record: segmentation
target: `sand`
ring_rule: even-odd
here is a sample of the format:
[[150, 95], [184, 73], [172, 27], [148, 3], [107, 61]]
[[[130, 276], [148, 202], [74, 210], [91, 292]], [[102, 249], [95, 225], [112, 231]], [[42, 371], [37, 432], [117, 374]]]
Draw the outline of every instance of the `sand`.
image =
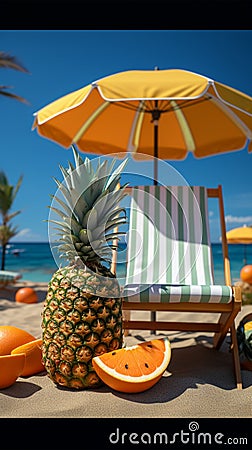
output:
[[[48, 377], [45, 371], [31, 377], [19, 377], [13, 385], [0, 391], [0, 418], [7, 418], [187, 418], [252, 418], [252, 371], [242, 370], [243, 390], [236, 390], [233, 370], [232, 359], [229, 349], [229, 335], [218, 352], [211, 347], [211, 334], [171, 332], [166, 334], [157, 332], [157, 337], [168, 335], [171, 341], [172, 353], [172, 358], [168, 368], [161, 380], [150, 390], [137, 394], [125, 394], [117, 392], [105, 386], [95, 390], [74, 391], [57, 387]], [[24, 284], [20, 282], [7, 290], [0, 290], [0, 325], [12, 325], [24, 329], [33, 334], [36, 338], [41, 337], [41, 313], [47, 288], [45, 283], [27, 283], [25, 284], [35, 289], [38, 295], [39, 303], [31, 304], [15, 303], [15, 291]], [[154, 338], [148, 331], [135, 331], [125, 338], [126, 345], [130, 345]], [[237, 318], [237, 324], [243, 316], [252, 311], [252, 305], [245, 305]]]

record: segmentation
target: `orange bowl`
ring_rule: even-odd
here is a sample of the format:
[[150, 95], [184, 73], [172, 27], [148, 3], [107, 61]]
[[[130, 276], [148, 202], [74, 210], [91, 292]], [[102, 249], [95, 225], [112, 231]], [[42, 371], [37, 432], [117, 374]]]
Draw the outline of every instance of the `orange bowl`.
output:
[[9, 355], [13, 349], [28, 342], [35, 340], [36, 338], [32, 335], [26, 331], [17, 327], [9, 325], [3, 326], [5, 325], [1, 326], [0, 327], [0, 355]]
[[8, 355], [0, 356], [0, 389], [3, 389], [8, 387], [15, 383], [16, 380], [21, 374], [25, 364], [25, 354], [17, 354], [15, 355]]
[[32, 304], [30, 303], [35, 303], [38, 301], [38, 297], [36, 292], [34, 289], [27, 287], [25, 288], [20, 288], [16, 293], [15, 298], [16, 302], [23, 303]]
[[38, 339], [22, 345], [16, 348], [11, 351], [11, 355], [21, 354], [25, 353], [25, 363], [22, 371], [21, 376], [30, 376], [45, 370], [44, 366], [42, 362], [42, 352], [41, 347], [42, 343], [42, 339]]

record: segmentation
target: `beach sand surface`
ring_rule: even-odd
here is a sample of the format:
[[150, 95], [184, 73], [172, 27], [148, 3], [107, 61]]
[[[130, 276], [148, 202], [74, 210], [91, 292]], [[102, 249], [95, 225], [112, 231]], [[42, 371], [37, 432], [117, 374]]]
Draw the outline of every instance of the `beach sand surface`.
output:
[[[242, 370], [243, 390], [237, 390], [235, 384], [232, 357], [229, 350], [230, 337], [228, 335], [219, 352], [213, 349], [211, 341], [212, 333], [207, 333], [157, 332], [156, 338], [168, 335], [171, 341], [172, 357], [168, 369], [158, 383], [150, 389], [144, 392], [136, 394], [126, 394], [115, 391], [105, 385], [98, 389], [77, 391], [57, 387], [48, 377], [45, 371], [31, 377], [19, 377], [15, 383], [8, 388], [0, 390], [0, 417], [5, 418], [185, 418], [252, 418], [252, 371]], [[13, 287], [0, 291], [0, 325], [12, 325], [23, 329], [33, 334], [37, 338], [41, 337], [41, 314], [48, 284], [27, 282], [26, 285], [34, 288], [38, 295], [38, 302], [33, 304], [15, 303], [15, 291], [24, 284], [19, 282]], [[154, 338], [149, 331], [132, 331], [130, 335], [125, 337], [125, 345], [131, 345]], [[237, 324], [248, 312], [252, 312], [252, 305], [245, 305], [237, 318]], [[150, 316], [147, 312], [134, 312], [136, 319]], [[190, 316], [185, 314], [182, 320], [190, 320]], [[165, 319], [165, 313], [161, 313], [160, 318]], [[176, 313], [172, 319], [176, 321]], [[208, 314], [205, 321], [210, 320]], [[198, 320], [203, 320], [201, 315]]]

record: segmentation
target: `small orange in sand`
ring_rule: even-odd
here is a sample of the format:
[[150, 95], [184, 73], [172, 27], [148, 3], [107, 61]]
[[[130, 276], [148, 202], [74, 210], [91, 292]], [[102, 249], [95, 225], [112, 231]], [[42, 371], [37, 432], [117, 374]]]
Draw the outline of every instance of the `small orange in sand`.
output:
[[42, 339], [36, 339], [36, 340], [29, 342], [18, 347], [12, 350], [11, 355], [25, 353], [25, 364], [21, 376], [30, 376], [45, 370], [44, 366], [42, 362], [42, 352], [41, 347], [42, 343]]
[[23, 288], [20, 288], [16, 293], [15, 298], [16, 302], [23, 303], [32, 304], [30, 303], [35, 303], [38, 301], [38, 297], [36, 292], [33, 288], [27, 287]]
[[243, 282], [247, 282], [248, 284], [252, 284], [252, 265], [244, 265], [240, 272], [240, 277]]
[[102, 354], [93, 358], [92, 363], [95, 370], [98, 375], [105, 384], [114, 389], [121, 392], [132, 393], [142, 392], [152, 387], [160, 380], [170, 361], [171, 357], [171, 350], [169, 338], [163, 338], [161, 339], [156, 339]]
[[23, 354], [18, 354], [16, 355], [10, 355], [0, 356], [0, 389], [3, 389], [8, 387], [15, 383], [16, 380], [20, 375], [23, 369], [25, 362], [25, 355]]
[[12, 326], [0, 326], [0, 355], [9, 355], [13, 349], [28, 342], [35, 340], [36, 338], [25, 330]]

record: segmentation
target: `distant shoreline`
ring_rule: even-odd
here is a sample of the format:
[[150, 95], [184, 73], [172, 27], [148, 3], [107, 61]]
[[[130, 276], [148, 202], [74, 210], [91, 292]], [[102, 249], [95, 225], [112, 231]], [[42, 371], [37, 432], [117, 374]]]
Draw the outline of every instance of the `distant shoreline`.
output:
[[[59, 255], [53, 245], [47, 241], [31, 242], [14, 242], [13, 240], [7, 250], [5, 268], [7, 270], [22, 273], [22, 281], [44, 282], [48, 283], [56, 270], [61, 266], [65, 265], [65, 261], [59, 257]], [[231, 276], [234, 283], [240, 279], [240, 272], [244, 265], [244, 245], [236, 244], [228, 244], [228, 249], [231, 268]], [[222, 246], [221, 242], [214, 242], [211, 244], [212, 248], [215, 284], [223, 284], [224, 278]], [[126, 254], [126, 243], [119, 243], [118, 260], [117, 273], [120, 279], [122, 279], [122, 284], [126, 273], [126, 266], [125, 262]], [[246, 246], [247, 264], [252, 264], [252, 244]]]
[[[22, 244], [20, 245], [37, 244], [46, 244], [50, 245], [50, 242], [48, 241], [12, 241], [8, 243], [11, 245], [17, 245]], [[216, 242], [211, 242], [211, 245], [221, 245], [221, 242], [215, 241]], [[238, 246], [243, 244], [228, 244], [228, 246], [233, 246], [237, 245]], [[245, 244], [249, 247], [252, 247], [252, 244]], [[121, 243], [122, 245], [122, 242]]]

